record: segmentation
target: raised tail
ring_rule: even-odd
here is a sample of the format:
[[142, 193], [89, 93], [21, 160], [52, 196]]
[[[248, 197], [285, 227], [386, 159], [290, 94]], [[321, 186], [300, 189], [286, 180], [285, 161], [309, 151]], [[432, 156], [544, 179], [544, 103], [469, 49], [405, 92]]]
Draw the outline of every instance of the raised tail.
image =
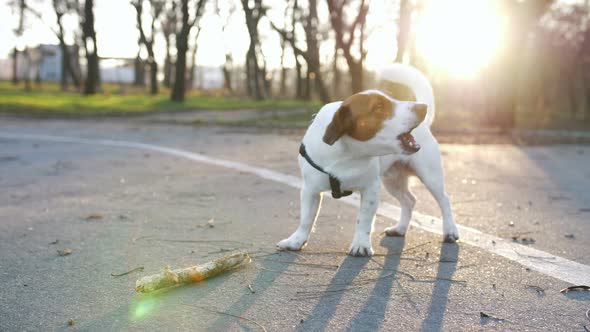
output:
[[431, 85], [423, 73], [414, 67], [404, 64], [399, 63], [395, 63], [385, 66], [379, 73], [379, 78], [392, 82], [405, 85], [412, 90], [418, 102], [427, 103], [428, 109], [425, 121], [430, 125], [434, 119], [435, 111], [435, 103], [433, 90]]

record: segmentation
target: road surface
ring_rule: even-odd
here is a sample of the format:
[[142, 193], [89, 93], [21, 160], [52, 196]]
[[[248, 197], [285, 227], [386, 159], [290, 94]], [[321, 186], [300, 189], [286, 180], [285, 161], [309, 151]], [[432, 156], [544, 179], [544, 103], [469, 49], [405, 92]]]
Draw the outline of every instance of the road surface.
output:
[[[464, 330], [583, 331], [590, 323], [585, 315], [590, 306], [590, 292], [559, 293], [561, 289], [589, 279], [590, 247], [590, 147], [573, 145], [530, 147], [507, 145], [442, 145], [447, 187], [458, 223], [466, 227], [471, 237], [456, 245], [441, 245], [441, 236], [424, 230], [432, 226], [415, 224], [404, 239], [383, 237], [382, 230], [393, 222], [386, 214], [377, 218], [373, 240], [376, 257], [359, 259], [345, 255], [353, 235], [356, 207], [326, 196], [317, 226], [306, 248], [299, 253], [275, 252], [275, 244], [296, 228], [299, 212], [296, 156], [300, 134], [282, 134], [240, 128], [151, 124], [138, 118], [73, 121], [2, 118], [0, 124], [0, 331], [79, 330], [302, 331], [411, 331]], [[197, 284], [149, 296], [138, 296], [133, 290], [136, 278], [158, 272], [165, 266], [184, 267], [207, 261], [236, 248], [250, 251], [255, 259], [247, 268]], [[417, 181], [411, 187], [418, 199], [416, 210], [425, 218], [437, 219], [440, 215], [436, 203]], [[119, 277], [110, 276], [141, 266], [143, 270]], [[383, 203], [397, 205], [397, 201], [383, 193]], [[60, 256], [57, 250], [72, 249], [68, 256]]]

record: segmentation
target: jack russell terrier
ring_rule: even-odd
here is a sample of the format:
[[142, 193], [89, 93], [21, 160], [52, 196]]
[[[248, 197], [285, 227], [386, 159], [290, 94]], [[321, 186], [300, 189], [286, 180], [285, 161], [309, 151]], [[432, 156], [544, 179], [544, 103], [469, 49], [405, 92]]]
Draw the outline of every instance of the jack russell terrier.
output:
[[348, 254], [355, 256], [371, 256], [373, 252], [371, 238], [374, 221], [379, 202], [380, 185], [381, 181], [388, 192], [399, 200], [401, 207], [401, 216], [397, 225], [384, 229], [388, 236], [405, 236], [416, 200], [408, 187], [408, 177], [414, 175], [423, 182], [438, 203], [442, 213], [444, 242], [455, 242], [459, 237], [452, 213], [449, 199], [445, 191], [441, 156], [438, 143], [430, 131], [435, 109], [433, 90], [427, 78], [415, 68], [401, 64], [395, 64], [383, 70], [381, 77], [387, 80], [408, 86], [414, 93], [417, 102], [395, 100], [379, 90], [369, 90], [352, 95], [345, 100], [324, 105], [314, 119], [303, 138], [298, 159], [303, 181], [300, 199], [300, 225], [292, 235], [276, 244], [280, 250], [300, 250], [305, 246], [320, 210], [323, 192], [331, 190], [334, 199], [349, 195], [354, 191], [360, 191], [361, 199], [354, 237]]

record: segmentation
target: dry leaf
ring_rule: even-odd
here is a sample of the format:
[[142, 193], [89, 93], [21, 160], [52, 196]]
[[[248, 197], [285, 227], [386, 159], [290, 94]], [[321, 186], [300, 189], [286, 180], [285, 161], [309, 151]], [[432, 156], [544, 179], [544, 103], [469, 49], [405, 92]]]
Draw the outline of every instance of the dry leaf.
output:
[[58, 249], [57, 252], [59, 256], [67, 256], [71, 254], [72, 253], [72, 249], [68, 248], [64, 248], [66, 249]]

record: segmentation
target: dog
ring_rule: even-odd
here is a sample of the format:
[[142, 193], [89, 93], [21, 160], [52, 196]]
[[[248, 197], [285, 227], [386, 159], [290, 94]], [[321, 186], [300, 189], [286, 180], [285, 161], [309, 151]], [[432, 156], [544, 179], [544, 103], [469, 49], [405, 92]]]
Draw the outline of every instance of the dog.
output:
[[405, 85], [412, 90], [417, 102], [397, 100], [378, 90], [368, 90], [353, 95], [344, 100], [324, 105], [316, 115], [303, 137], [298, 160], [303, 181], [300, 197], [301, 210], [299, 227], [292, 235], [276, 244], [279, 250], [301, 250], [306, 244], [320, 210], [323, 192], [331, 190], [333, 197], [337, 198], [348, 195], [353, 191], [359, 191], [361, 198], [354, 236], [349, 252], [352, 256], [370, 256], [374, 253], [371, 242], [371, 235], [378, 206], [381, 182], [389, 194], [398, 199], [401, 207], [400, 221], [395, 225], [384, 230], [388, 236], [405, 236], [416, 200], [408, 187], [409, 176], [416, 176], [421, 180], [436, 200], [442, 212], [443, 226], [443, 241], [452, 243], [457, 241], [459, 237], [448, 196], [445, 191], [441, 156], [438, 143], [430, 131], [435, 112], [434, 93], [428, 79], [417, 69], [408, 65], [395, 63], [381, 72], [382, 79]]

